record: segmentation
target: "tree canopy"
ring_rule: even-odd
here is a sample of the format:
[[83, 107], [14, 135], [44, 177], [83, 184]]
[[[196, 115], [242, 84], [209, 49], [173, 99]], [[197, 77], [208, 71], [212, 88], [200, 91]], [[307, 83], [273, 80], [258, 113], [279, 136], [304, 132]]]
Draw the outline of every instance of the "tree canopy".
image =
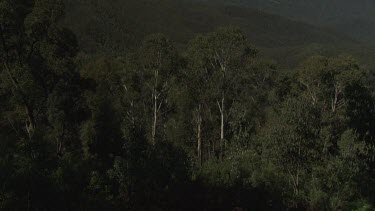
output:
[[61, 19], [64, 15], [64, 6], [61, 0], [0, 0], [0, 210], [261, 210], [372, 210], [375, 202], [374, 142], [375, 134], [375, 101], [373, 79], [371, 72], [362, 67], [350, 56], [339, 55], [332, 57], [314, 56], [287, 70], [283, 70], [275, 63], [264, 58], [238, 26], [222, 26], [213, 31], [197, 35], [181, 52], [172, 40], [163, 34], [150, 34], [133, 50], [116, 56], [102, 52], [85, 57], [74, 34], [62, 25]]

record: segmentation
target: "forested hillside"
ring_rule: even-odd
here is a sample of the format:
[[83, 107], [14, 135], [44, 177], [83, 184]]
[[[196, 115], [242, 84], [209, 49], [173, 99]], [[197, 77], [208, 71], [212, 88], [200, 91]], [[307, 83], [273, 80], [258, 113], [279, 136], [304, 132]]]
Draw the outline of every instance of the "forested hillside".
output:
[[375, 210], [375, 82], [370, 61], [375, 55], [371, 49], [364, 51], [362, 43], [308, 24], [292, 21], [254, 10], [233, 6], [212, 6], [190, 2], [162, 0], [123, 1], [85, 0], [0, 0], [0, 210], [55, 211], [78, 210], [203, 210]]
[[361, 64], [375, 69], [375, 50], [343, 34], [332, 31], [308, 24], [294, 21], [278, 16], [265, 13], [258, 10], [244, 7], [232, 6], [215, 2], [211, 4], [197, 3], [191, 0], [128, 0], [124, 1], [118, 0], [67, 0], [67, 14], [65, 20], [67, 26], [77, 34], [80, 45], [84, 51], [90, 54], [104, 52], [116, 55], [138, 45], [147, 34], [161, 32], [173, 39], [179, 50], [185, 48], [189, 40], [197, 34], [211, 31], [218, 27], [228, 25], [235, 25], [241, 27], [246, 35], [254, 46], [261, 50], [261, 54], [270, 59], [275, 60], [283, 67], [294, 67], [300, 60], [316, 54], [331, 56], [344, 53], [349, 53], [359, 60]]
[[319, 0], [240, 0], [193, 0], [191, 1], [205, 2], [217, 5], [218, 4], [244, 6], [258, 9], [292, 19], [309, 23], [319, 26], [330, 28], [355, 39], [357, 39], [369, 45], [375, 46], [375, 2], [371, 0]]

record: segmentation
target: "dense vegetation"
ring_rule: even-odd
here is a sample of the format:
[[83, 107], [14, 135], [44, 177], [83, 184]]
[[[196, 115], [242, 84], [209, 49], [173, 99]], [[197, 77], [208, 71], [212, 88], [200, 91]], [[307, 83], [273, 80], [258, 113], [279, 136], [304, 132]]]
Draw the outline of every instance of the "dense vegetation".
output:
[[214, 4], [222, 4], [246, 6], [281, 15], [295, 20], [307, 22], [316, 25], [332, 28], [341, 33], [366, 43], [373, 46], [375, 45], [375, 18], [373, 14], [375, 13], [375, 2], [371, 0], [316, 0], [312, 1], [308, 0], [193, 0], [200, 2], [208, 2]]
[[[281, 69], [293, 68], [302, 60], [317, 54], [330, 57], [340, 54], [350, 54], [359, 61], [361, 65], [375, 70], [375, 50], [371, 48], [368, 42], [362, 43], [349, 37], [345, 33], [337, 32], [331, 30], [292, 20], [279, 16], [265, 13], [255, 9], [224, 4], [218, 4], [218, 0], [216, 0], [211, 4], [197, 3], [192, 0], [110, 0], [66, 0], [66, 16], [63, 22], [77, 35], [81, 51], [89, 54], [105, 52], [106, 55], [120, 55], [139, 46], [145, 36], [154, 33], [163, 33], [173, 40], [178, 50], [182, 51], [186, 48], [189, 41], [199, 34], [210, 32], [221, 26], [228, 25], [235, 25], [240, 27], [251, 42], [259, 49], [262, 56], [271, 60], [275, 60]], [[354, 27], [346, 26], [346, 29]], [[353, 29], [348, 31], [358, 31]]]
[[[93, 37], [77, 37], [67, 26], [68, 17], [64, 17], [64, 6], [60, 0], [0, 0], [0, 210], [295, 210], [372, 210], [375, 202], [375, 150], [375, 88], [372, 73], [364, 68], [353, 57], [340, 55], [328, 57], [318, 55], [306, 59], [292, 68], [282, 69], [275, 63], [261, 56], [262, 49], [256, 49], [246, 33], [240, 27], [226, 26], [198, 33], [191, 31], [184, 39], [191, 39], [185, 43], [180, 40], [175, 43], [164, 34], [141, 35], [140, 28], [123, 30], [111, 16], [100, 16], [89, 30], [108, 27], [94, 32]], [[128, 20], [130, 25], [137, 23], [143, 28], [141, 20]], [[68, 25], [76, 31], [83, 28]], [[82, 1], [91, 6], [96, 6], [90, 1]]]

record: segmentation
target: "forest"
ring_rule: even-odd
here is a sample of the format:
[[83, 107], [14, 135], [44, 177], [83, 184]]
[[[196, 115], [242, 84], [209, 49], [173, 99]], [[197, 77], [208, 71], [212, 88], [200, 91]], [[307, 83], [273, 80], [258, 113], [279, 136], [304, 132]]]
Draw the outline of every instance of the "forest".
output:
[[319, 27], [240, 6], [213, 6], [209, 3], [161, 0], [0, 0], [0, 210], [50, 211], [99, 210], [148, 210], [152, 211], [197, 210], [249, 211], [254, 210], [356, 210], [360, 211], [375, 210], [375, 51], [371, 46], [347, 36]]

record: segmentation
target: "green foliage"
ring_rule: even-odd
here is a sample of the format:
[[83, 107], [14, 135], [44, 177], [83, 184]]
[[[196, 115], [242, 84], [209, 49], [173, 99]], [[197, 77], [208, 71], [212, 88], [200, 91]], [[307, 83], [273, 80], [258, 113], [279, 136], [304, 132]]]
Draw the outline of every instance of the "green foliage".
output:
[[[281, 103], [277, 104], [268, 121], [267, 126], [260, 136], [259, 140], [262, 144], [262, 153], [272, 165], [276, 167], [277, 171], [282, 172], [281, 177], [290, 184], [283, 192], [289, 196], [291, 205], [298, 207], [310, 207], [314, 209], [343, 209], [349, 206], [347, 202], [361, 195], [360, 186], [363, 181], [357, 180], [369, 166], [363, 159], [371, 159], [371, 154], [368, 150], [372, 147], [366, 140], [366, 136], [358, 129], [350, 123], [351, 115], [350, 98], [354, 95], [348, 94], [358, 89], [362, 93], [366, 93], [362, 78], [364, 73], [360, 71], [353, 60], [343, 57], [331, 59], [317, 57], [306, 61], [299, 69], [291, 81], [295, 84]], [[365, 108], [368, 102], [360, 105], [362, 101], [358, 101], [358, 114], [363, 112], [367, 115], [372, 115], [372, 111]], [[372, 123], [364, 119], [359, 122]]]
[[[247, 7], [228, 5], [229, 1], [215, 1], [211, 4], [189, 0], [180, 0], [176, 1], [170, 0], [140, 0], [114, 1], [110, 2], [105, 0], [66, 0], [67, 15], [64, 20], [67, 26], [76, 33], [84, 52], [88, 54], [103, 54], [119, 56], [124, 52], [135, 50], [147, 35], [157, 33], [164, 33], [176, 43], [176, 47], [182, 52], [188, 44], [189, 40], [193, 39], [196, 35], [209, 32], [226, 25], [234, 25], [242, 28], [246, 36], [257, 48], [262, 50], [262, 54], [267, 58], [277, 61], [282, 69], [293, 68], [302, 60], [314, 55], [334, 56], [343, 53], [349, 53], [356, 57], [363, 65], [373, 68], [374, 64], [372, 57], [374, 50], [365, 43], [360, 43], [339, 33], [323, 28], [295, 21], [276, 15], [269, 14], [257, 9]], [[369, 28], [364, 26], [353, 24], [358, 30], [347, 30], [346, 25], [341, 25], [345, 34]], [[284, 4], [289, 7], [294, 4]], [[316, 23], [315, 16], [312, 23]], [[363, 34], [368, 37], [368, 32]], [[303, 2], [309, 6], [310, 3]]]
[[[199, 35], [191, 40], [181, 55], [172, 41], [163, 34], [151, 34], [125, 51], [120, 50], [127, 38], [121, 38], [118, 30], [112, 41], [110, 30], [107, 34], [99, 31], [122, 25], [111, 11], [118, 11], [116, 0], [113, 5], [101, 0], [89, 5], [89, 10], [103, 6], [104, 18], [92, 20], [98, 32], [92, 36], [96, 53], [86, 57], [82, 52], [91, 44], [85, 43], [80, 48], [72, 32], [60, 25], [65, 12], [62, 2], [45, 0], [23, 1], [0, 0], [0, 210], [243, 210], [286, 210], [290, 209], [313, 210], [372, 210], [374, 202], [374, 166], [375, 108], [373, 79], [353, 58], [346, 56], [332, 57], [314, 56], [290, 71], [281, 71], [277, 65], [266, 59], [250, 45], [246, 33], [235, 26], [220, 27], [214, 31]], [[244, 21], [251, 13], [229, 7], [225, 12]], [[141, 1], [145, 8], [163, 9], [170, 1], [160, 1], [161, 5], [150, 1]], [[187, 21], [175, 12], [171, 14], [172, 24]], [[132, 9], [140, 5], [132, 1], [122, 3]], [[275, 17], [256, 12], [255, 17], [261, 16], [272, 21]], [[193, 35], [193, 30], [187, 30], [186, 40]], [[223, 23], [219, 15], [213, 26]], [[192, 7], [200, 11], [206, 8], [201, 5]], [[172, 38], [185, 31], [177, 29]], [[155, 16], [155, 25], [164, 18]], [[134, 32], [135, 37], [141, 40], [146, 33], [141, 36]], [[219, 6], [214, 14], [223, 14]]]

